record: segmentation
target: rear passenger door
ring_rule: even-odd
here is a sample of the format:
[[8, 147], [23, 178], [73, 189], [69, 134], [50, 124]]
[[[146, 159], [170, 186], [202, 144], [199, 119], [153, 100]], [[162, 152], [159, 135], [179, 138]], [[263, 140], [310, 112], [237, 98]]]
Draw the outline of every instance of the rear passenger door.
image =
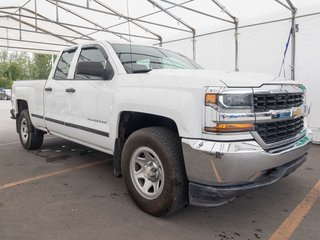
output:
[[[115, 79], [113, 67], [104, 48], [100, 45], [96, 44], [83, 46], [78, 52], [72, 81], [69, 81], [67, 88], [72, 89], [72, 91], [67, 93], [66, 100], [67, 107], [66, 124], [67, 128], [65, 134], [75, 139], [101, 149], [106, 150], [111, 150], [111, 142], [109, 137], [110, 131], [110, 124], [109, 120], [112, 113], [112, 107], [114, 96], [114, 89]], [[105, 77], [101, 76], [101, 72], [105, 72], [108, 74]]]
[[54, 133], [63, 134], [66, 128], [64, 124], [65, 118], [68, 113], [68, 109], [66, 107], [66, 89], [68, 85], [67, 82], [69, 82], [71, 77], [70, 73], [71, 66], [74, 59], [77, 48], [72, 48], [65, 51], [61, 54], [57, 63], [55, 67], [55, 71], [50, 75], [44, 89], [44, 116], [38, 116], [41, 117], [45, 117], [46, 126], [48, 130]]

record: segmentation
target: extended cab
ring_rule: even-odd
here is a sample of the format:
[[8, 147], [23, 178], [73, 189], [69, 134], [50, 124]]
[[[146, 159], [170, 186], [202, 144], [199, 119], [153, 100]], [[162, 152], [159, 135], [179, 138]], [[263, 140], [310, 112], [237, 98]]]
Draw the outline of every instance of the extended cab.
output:
[[305, 89], [299, 82], [276, 78], [269, 75], [237, 72], [225, 73], [204, 70], [191, 60], [179, 54], [161, 48], [126, 44], [111, 44], [105, 41], [79, 45], [62, 51], [53, 67], [48, 80], [26, 81], [14, 82], [12, 95], [13, 113], [22, 145], [27, 150], [41, 147], [44, 133], [49, 133], [81, 144], [114, 155], [114, 173], [118, 176], [123, 175], [130, 195], [139, 207], [152, 215], [159, 216], [170, 213], [189, 204], [205, 206], [217, 206], [230, 201], [242, 191], [271, 184], [286, 176], [295, 170], [305, 161], [312, 136], [304, 120], [309, 111], [305, 101]]

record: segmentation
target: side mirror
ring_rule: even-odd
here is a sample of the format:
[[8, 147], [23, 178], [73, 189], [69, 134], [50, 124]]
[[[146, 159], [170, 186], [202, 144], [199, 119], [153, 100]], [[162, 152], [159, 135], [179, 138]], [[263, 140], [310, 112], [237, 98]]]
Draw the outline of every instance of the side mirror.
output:
[[80, 75], [86, 75], [86, 77], [94, 79], [95, 78], [107, 80], [111, 78], [112, 76], [112, 71], [109, 70], [104, 68], [103, 64], [100, 62], [78, 62], [76, 67], [75, 76]]

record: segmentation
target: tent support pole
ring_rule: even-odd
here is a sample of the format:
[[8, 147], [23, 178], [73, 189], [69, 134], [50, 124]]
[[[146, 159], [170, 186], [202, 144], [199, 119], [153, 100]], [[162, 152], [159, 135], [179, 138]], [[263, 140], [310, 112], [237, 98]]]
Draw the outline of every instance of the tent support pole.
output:
[[234, 16], [230, 11], [217, 0], [212, 0], [212, 2], [216, 5], [225, 13], [234, 21], [230, 22], [233, 23], [235, 26], [235, 61], [235, 71], [239, 71], [239, 52], [238, 48], [239, 44], [238, 38], [239, 32], [238, 34], [239, 24], [239, 19]]
[[185, 9], [189, 11], [194, 12], [201, 15], [212, 18], [225, 22], [229, 23], [233, 23], [234, 22], [223, 18], [221, 18], [207, 13], [200, 11], [199, 11], [195, 9], [184, 6], [180, 4], [175, 3], [167, 0], [160, 0], [160, 1], [170, 4], [174, 6], [179, 7], [183, 9]]
[[[185, 29], [182, 29], [167, 25], [156, 22], [144, 20], [141, 18], [145, 18], [146, 16], [150, 16], [156, 13], [162, 12], [161, 11], [161, 10], [154, 13], [147, 14], [144, 16], [142, 16], [135, 18], [128, 17], [129, 20], [130, 18], [130, 21], [136, 21], [144, 23], [153, 25], [167, 28], [177, 30], [187, 32], [191, 32]], [[116, 16], [117, 18], [117, 15], [111, 12], [105, 11], [104, 11], [100, 9], [90, 8], [92, 7], [87, 8], [86, 6], [78, 5], [74, 3], [62, 0], [43, 0], [46, 1], [53, 1], [58, 4], [60, 3], [70, 6], [84, 9], [105, 14], [112, 16]], [[190, 0], [188, 1], [180, 4], [180, 5], [184, 4], [188, 2], [194, 1], [195, 0]], [[116, 24], [116, 25], [120, 25], [128, 22], [127, 21], [120, 23]], [[115, 26], [108, 26], [110, 27], [106, 27], [103, 29], [108, 29]], [[171, 8], [169, 7], [164, 9], [166, 9], [166, 10]], [[59, 4], [58, 7], [60, 6]]]
[[291, 61], [290, 70], [291, 68], [291, 79], [294, 80], [295, 80], [295, 68], [296, 50], [296, 17], [297, 9], [290, 0], [286, 0], [286, 1], [288, 5], [287, 5], [282, 2], [278, 0], [274, 0], [278, 3], [287, 9], [290, 10], [292, 15], [291, 20]]
[[239, 22], [236, 18], [235, 20], [235, 71], [239, 71], [239, 53], [238, 44], [239, 46], [238, 41], [238, 34], [239, 36], [238, 29]]
[[[22, 27], [21, 32], [33, 33], [40, 34], [44, 35], [47, 34], [49, 33], [39, 31], [37, 32], [31, 30], [23, 29]], [[18, 28], [11, 27], [0, 25], [0, 29], [6, 29], [15, 31], [19, 31], [21, 30], [17, 27]], [[72, 38], [74, 38], [74, 36], [68, 35], [56, 34], [56, 36], [64, 37], [66, 38], [71, 38], [67, 40], [72, 41], [71, 37]], [[83, 40], [87, 40], [89, 39], [83, 38], [78, 38]], [[10, 18], [10, 16], [5, 16], [8, 18]]]
[[59, 10], [57, 2], [56, 1], [55, 7], [56, 5], [56, 22], [59, 22]]
[[193, 60], [196, 61], [196, 37], [194, 32], [192, 40], [193, 44]]
[[[35, 11], [34, 9], [35, 15], [35, 26], [36, 26], [35, 30], [38, 31], [37, 15], [37, 0], [34, 0], [34, 7]], [[20, 14], [21, 16], [21, 11]]]
[[125, 16], [125, 15], [115, 10], [109, 6], [102, 2], [98, 0], [92, 0], [101, 6], [107, 9], [121, 18], [122, 17], [128, 21], [135, 25], [141, 29], [149, 33], [158, 38], [160, 46], [162, 45], [162, 37], [158, 34], [145, 27], [139, 23], [135, 22], [135, 21], [130, 19], [129, 16]]
[[[53, 23], [54, 23], [59, 26], [64, 28], [77, 34], [82, 35], [82, 33], [76, 30], [72, 29], [72, 28], [59, 23], [58, 21], [56, 22], [54, 22], [50, 19], [38, 13], [37, 12], [37, 16], [45, 20], [47, 20]], [[32, 13], [34, 13], [33, 11], [27, 8], [22, 8], [22, 10]], [[86, 38], [89, 40], [94, 40], [93, 38], [89, 37]], [[40, 20], [41, 22], [41, 19]]]
[[[96, 28], [94, 27], [88, 27], [76, 24], [66, 23], [60, 21], [58, 25], [65, 26], [80, 28], [90, 30], [96, 30]], [[127, 39], [122, 36], [128, 36], [129, 36], [129, 34], [124, 32], [117, 32], [109, 31], [105, 29], [102, 29], [99, 24], [99, 26], [97, 27], [101, 28], [97, 30], [100, 32], [104, 32], [111, 33], [115, 35], [120, 36], [121, 35], [122, 37], [121, 38], [125, 40], [127, 40]], [[131, 34], [132, 37], [154, 40], [158, 41], [158, 38], [150, 37], [139, 35]], [[41, 18], [38, 18], [38, 22], [39, 21], [54, 23], [56, 24], [57, 23], [53, 20]], [[20, 14], [16, 14], [10, 13], [3, 11], [0, 10], [0, 13], [10, 14], [14, 16], [18, 16]], [[25, 15], [21, 15], [21, 17], [32, 19], [34, 19], [34, 16]], [[38, 30], [40, 30], [40, 27], [38, 27]], [[22, 23], [24, 23], [23, 20]], [[33, 26], [35, 25], [33, 24], [32, 24]], [[39, 13], [38, 15], [40, 16]], [[69, 42], [71, 41], [70, 39]], [[57, 35], [56, 33], [55, 35]]]
[[[36, 28], [41, 31], [53, 36], [62, 40], [68, 43], [75, 44], [76, 44], [76, 43], [69, 40], [56, 34], [52, 32], [39, 27], [32, 24], [28, 22], [26, 22], [22, 20], [21, 19], [21, 23], [30, 27], [35, 28]], [[17, 22], [19, 22], [19, 18], [16, 18], [12, 16], [10, 16], [10, 18]]]
[[295, 80], [295, 64], [296, 48], [296, 28], [295, 13], [293, 13], [292, 22], [292, 31], [291, 48], [292, 53], [291, 54], [291, 79], [294, 80]]
[[286, 0], [288, 4], [290, 7], [292, 15], [292, 27], [291, 32], [292, 36], [291, 41], [291, 78], [293, 80], [295, 80], [295, 69], [296, 51], [296, 18], [297, 8], [292, 4], [291, 0]]
[[196, 48], [195, 44], [196, 40], [195, 35], [196, 37], [196, 30], [188, 24], [185, 22], [180, 18], [166, 9], [165, 8], [154, 1], [152, 0], [146, 0], [149, 2], [154, 6], [156, 7], [174, 19], [186, 27], [191, 30], [193, 38], [193, 60], [196, 61]]
[[115, 33], [111, 31], [106, 30], [103, 26], [96, 22], [92, 21], [86, 17], [83, 16], [72, 10], [58, 4], [56, 0], [56, 3], [52, 2], [52, 0], [45, 0], [45, 1], [54, 5], [56, 4], [59, 8], [64, 10], [73, 15], [95, 26], [101, 28], [101, 31], [110, 33], [117, 36], [118, 37], [127, 41], [128, 42], [130, 42], [130, 40], [125, 37], [124, 38], [121, 34]]
[[21, 20], [21, 8], [19, 8], [19, 39], [22, 40], [22, 32], [21, 29], [22, 31]]

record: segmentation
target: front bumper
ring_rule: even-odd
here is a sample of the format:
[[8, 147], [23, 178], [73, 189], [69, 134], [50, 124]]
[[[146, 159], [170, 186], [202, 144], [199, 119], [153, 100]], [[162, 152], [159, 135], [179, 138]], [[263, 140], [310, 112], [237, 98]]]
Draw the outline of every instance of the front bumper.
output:
[[305, 162], [308, 153], [299, 158], [282, 166], [269, 170], [258, 180], [251, 183], [240, 185], [220, 187], [209, 186], [190, 182], [189, 185], [189, 198], [190, 204], [200, 206], [217, 206], [225, 204], [233, 199], [242, 192], [252, 189], [264, 186], [269, 185], [277, 181], [293, 172]]
[[[211, 195], [214, 197], [213, 191], [220, 194], [225, 190], [227, 192], [236, 187], [238, 191], [231, 191], [235, 193], [248, 188], [253, 188], [270, 184], [280, 179], [294, 170], [302, 164], [306, 157], [312, 138], [312, 134], [310, 130], [306, 129], [306, 133], [303, 137], [296, 141], [278, 149], [266, 150], [261, 147], [255, 140], [239, 142], [217, 142], [204, 140], [186, 139], [182, 139], [182, 144], [186, 171], [190, 184], [190, 202], [196, 204], [195, 197], [191, 194], [199, 191], [194, 191], [195, 186], [202, 186], [206, 189], [210, 188]], [[271, 171], [277, 171], [279, 174], [272, 174], [273, 177], [269, 177], [261, 182]], [[223, 197], [225, 201], [231, 198], [231, 193], [227, 198]], [[294, 165], [297, 160], [300, 164]], [[209, 203], [203, 204], [208, 205]]]

